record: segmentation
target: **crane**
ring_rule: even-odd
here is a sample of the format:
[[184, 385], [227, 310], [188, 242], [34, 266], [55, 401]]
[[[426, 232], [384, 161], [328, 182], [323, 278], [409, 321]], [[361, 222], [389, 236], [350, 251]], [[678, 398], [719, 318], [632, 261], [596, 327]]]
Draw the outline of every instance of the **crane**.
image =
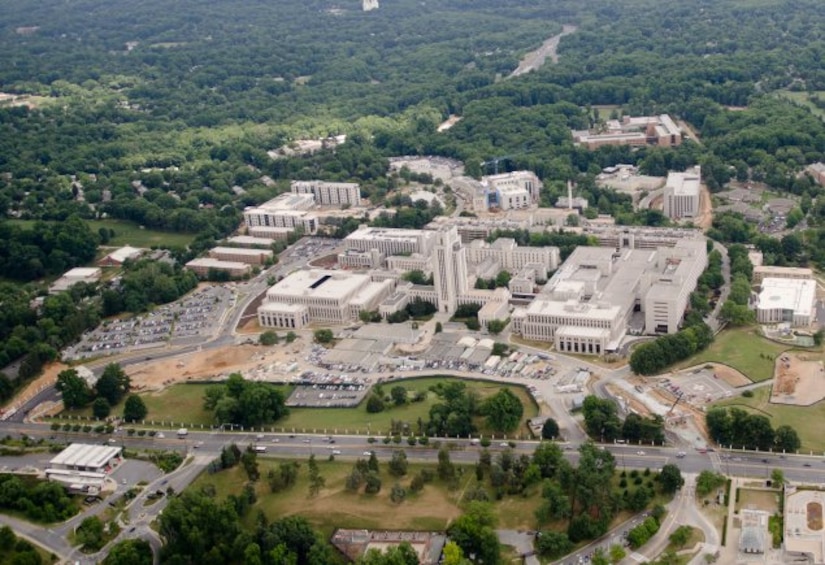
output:
[[495, 157], [487, 161], [485, 161], [480, 164], [481, 167], [486, 167], [493, 164], [494, 170], [494, 174], [498, 175], [499, 171], [499, 162], [512, 159], [520, 154], [510, 154], [512, 155], [507, 155]]

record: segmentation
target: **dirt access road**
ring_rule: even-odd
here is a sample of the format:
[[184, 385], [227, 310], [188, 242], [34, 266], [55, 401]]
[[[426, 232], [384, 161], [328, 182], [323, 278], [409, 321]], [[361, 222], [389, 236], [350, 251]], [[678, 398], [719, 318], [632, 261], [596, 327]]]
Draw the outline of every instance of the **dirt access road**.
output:
[[557, 49], [562, 37], [574, 33], [578, 27], [571, 25], [564, 25], [561, 33], [546, 40], [537, 50], [527, 53], [521, 60], [517, 69], [510, 74], [507, 78], [513, 78], [528, 73], [541, 67], [549, 56], [553, 63], [558, 63], [558, 58]]

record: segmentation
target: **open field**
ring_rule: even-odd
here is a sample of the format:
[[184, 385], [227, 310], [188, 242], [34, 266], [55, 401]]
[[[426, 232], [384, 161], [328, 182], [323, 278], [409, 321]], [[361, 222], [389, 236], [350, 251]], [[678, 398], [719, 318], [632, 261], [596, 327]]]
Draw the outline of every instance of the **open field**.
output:
[[788, 348], [765, 339], [758, 334], [756, 328], [737, 328], [721, 332], [707, 349], [679, 364], [676, 368], [688, 367], [708, 362], [717, 362], [732, 366], [737, 369], [754, 382], [759, 382], [772, 378], [774, 366], [773, 358]]
[[[186, 234], [146, 229], [142, 229], [138, 224], [124, 220], [107, 219], [105, 220], [84, 220], [96, 234], [100, 228], [113, 229], [116, 235], [105, 245], [116, 247], [130, 245], [134, 247], [149, 248], [153, 246], [172, 247], [187, 247], [194, 238], [194, 234]], [[13, 223], [24, 227], [34, 224], [34, 220], [14, 220]]]
[[[261, 480], [256, 484], [257, 502], [246, 518], [247, 526], [252, 526], [258, 509], [262, 510], [270, 520], [299, 513], [328, 536], [336, 527], [376, 529], [444, 530], [461, 512], [458, 502], [460, 495], [468, 485], [475, 482], [475, 474], [466, 466], [457, 491], [451, 492], [438, 480], [426, 485], [420, 493], [408, 496], [402, 504], [395, 504], [389, 498], [391, 487], [396, 482], [408, 487], [411, 479], [423, 466], [410, 464], [406, 476], [399, 478], [391, 476], [386, 463], [380, 464], [381, 491], [375, 495], [348, 493], [344, 487], [345, 480], [352, 468], [354, 462], [318, 460], [320, 472], [326, 481], [326, 486], [316, 498], [310, 498], [308, 494], [308, 475], [306, 461], [302, 461], [296, 484], [288, 490], [272, 494], [265, 479], [270, 468], [277, 468], [276, 460], [261, 459]], [[214, 485], [219, 497], [240, 493], [246, 481], [245, 471], [239, 466], [213, 475], [203, 474], [191, 486], [196, 489], [208, 484]], [[533, 513], [522, 507], [518, 513], [510, 512], [506, 525], [529, 527], [533, 520]], [[528, 502], [538, 506], [538, 496]]]
[[[427, 397], [423, 402], [411, 403], [398, 407], [392, 407], [380, 413], [371, 414], [366, 411], [366, 400], [355, 408], [290, 408], [290, 415], [269, 427], [300, 430], [336, 430], [340, 433], [346, 430], [373, 434], [377, 436], [388, 434], [391, 420], [407, 422], [413, 432], [417, 432], [417, 422], [420, 417], [424, 421], [429, 420], [429, 410], [439, 400], [436, 395], [428, 391], [429, 387], [446, 379], [433, 377], [413, 379], [398, 379], [384, 385], [384, 393], [388, 394], [391, 386], [404, 386], [411, 394], [420, 391], [427, 392]], [[209, 426], [213, 423], [212, 414], [203, 409], [203, 395], [209, 383], [173, 385], [159, 392], [149, 392], [141, 394], [148, 410], [147, 421], [180, 423]], [[524, 413], [520, 427], [514, 434], [527, 434], [526, 421], [538, 414], [538, 408], [526, 390], [520, 386], [504, 385], [495, 382], [460, 379], [451, 379], [462, 381], [482, 399], [494, 394], [505, 386], [518, 396], [524, 406]], [[66, 411], [64, 414], [91, 418], [91, 406], [82, 410]], [[476, 418], [475, 423], [481, 433], [489, 434], [483, 418]], [[281, 387], [287, 397], [291, 391], [290, 385], [272, 385]], [[113, 414], [122, 413], [122, 406], [118, 405], [111, 410]]]
[[[257, 502], [244, 520], [246, 527], [254, 526], [256, 511], [261, 509], [270, 520], [294, 514], [304, 516], [327, 536], [336, 528], [443, 530], [462, 513], [461, 497], [466, 490], [477, 484], [473, 467], [458, 465], [460, 478], [457, 490], [451, 491], [438, 477], [418, 494], [408, 493], [406, 500], [399, 504], [392, 503], [389, 496], [392, 486], [397, 482], [407, 488], [414, 475], [425, 467], [435, 471], [435, 465], [409, 464], [407, 475], [399, 478], [391, 475], [385, 462], [380, 463], [381, 491], [374, 495], [346, 492], [345, 481], [353, 467], [354, 461], [318, 459], [319, 468], [326, 484], [317, 497], [309, 498], [307, 463], [301, 460], [296, 484], [287, 491], [271, 493], [266, 480], [269, 470], [277, 467], [282, 460], [259, 456], [261, 479], [255, 485]], [[505, 496], [500, 500], [491, 499], [498, 521], [498, 528], [528, 530], [536, 528], [535, 512], [542, 502], [539, 484], [524, 496]], [[240, 465], [211, 475], [202, 473], [189, 488], [199, 489], [207, 485], [214, 486], [217, 498], [222, 499], [231, 494], [239, 494], [248, 480]], [[630, 518], [630, 513], [622, 512], [614, 520], [614, 524]], [[612, 485], [618, 490], [619, 475], [618, 470]], [[668, 502], [658, 494], [653, 503]], [[636, 491], [632, 479], [628, 479], [630, 492]], [[643, 481], [654, 480], [653, 473]], [[492, 495], [489, 485], [485, 480], [485, 487]]]
[[739, 396], [716, 403], [715, 406], [734, 406], [746, 409], [753, 409], [756, 413], [768, 415], [774, 428], [780, 425], [789, 425], [797, 431], [801, 441], [801, 452], [820, 452], [825, 451], [825, 437], [821, 432], [821, 423], [825, 418], [825, 402], [820, 402], [811, 406], [804, 407], [784, 404], [769, 404], [770, 387], [762, 387], [753, 390], [753, 397], [747, 398]]
[[776, 513], [778, 509], [778, 503], [777, 498], [779, 493], [774, 491], [754, 490], [743, 488], [739, 488], [738, 502], [736, 504], [736, 510], [749, 509], [766, 511], [772, 514]]

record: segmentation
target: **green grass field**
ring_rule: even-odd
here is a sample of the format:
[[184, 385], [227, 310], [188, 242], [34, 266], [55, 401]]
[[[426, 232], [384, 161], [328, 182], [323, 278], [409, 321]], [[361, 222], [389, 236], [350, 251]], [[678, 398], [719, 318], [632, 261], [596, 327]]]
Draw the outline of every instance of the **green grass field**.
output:
[[[381, 413], [371, 414], [366, 411], [366, 401], [355, 408], [291, 408], [288, 416], [269, 427], [276, 429], [338, 433], [357, 432], [379, 436], [389, 433], [392, 420], [407, 422], [413, 431], [417, 431], [417, 419], [428, 420], [430, 408], [439, 400], [434, 393], [428, 391], [426, 401], [391, 407]], [[158, 392], [149, 392], [141, 394], [148, 410], [147, 421], [165, 422], [174, 428], [174, 424], [211, 426], [214, 421], [211, 413], [203, 409], [203, 396], [208, 384], [178, 384]], [[508, 388], [518, 396], [524, 406], [524, 414], [518, 431], [512, 434], [527, 435], [526, 421], [538, 414], [538, 407], [525, 389], [519, 386], [505, 385], [496, 382], [459, 379], [483, 399], [495, 393], [503, 387]], [[444, 382], [444, 378], [399, 379], [392, 381], [383, 387], [386, 395], [393, 386], [403, 386], [411, 393], [426, 391], [437, 382]], [[91, 406], [81, 410], [65, 411], [65, 415], [92, 418]], [[486, 429], [484, 419], [479, 417], [474, 422], [481, 433], [491, 434], [491, 430]], [[113, 414], [122, 413], [122, 406], [118, 405], [111, 410]], [[284, 395], [288, 396], [292, 388], [283, 384]]]
[[[119, 246], [130, 245], [134, 247], [149, 248], [153, 246], [168, 247], [187, 247], [194, 238], [194, 234], [185, 234], [147, 229], [143, 229], [135, 223], [123, 220], [107, 219], [105, 220], [86, 220], [85, 222], [96, 234], [101, 227], [114, 230], [115, 235], [106, 245], [115, 247]], [[31, 220], [13, 220], [15, 224], [25, 227], [35, 223]]]
[[[825, 120], [825, 110], [823, 110], [808, 100], [808, 92], [784, 91], [777, 91], [777, 96], [787, 99], [804, 106], [810, 110], [812, 114], [813, 114], [824, 120]], [[813, 95], [821, 100], [825, 99], [825, 91], [815, 91]]]
[[[319, 459], [319, 468], [326, 481], [326, 486], [317, 497], [310, 498], [308, 491], [308, 475], [306, 461], [300, 461], [301, 466], [296, 484], [288, 490], [272, 494], [265, 479], [269, 469], [278, 467], [275, 459], [259, 458], [262, 479], [256, 484], [257, 501], [254, 511], [249, 512], [245, 520], [247, 526], [252, 526], [258, 509], [262, 510], [270, 520], [299, 513], [325, 534], [329, 536], [336, 527], [385, 529], [444, 530], [450, 521], [461, 514], [459, 503], [460, 493], [476, 478], [470, 468], [465, 468], [458, 491], [450, 492], [439, 480], [427, 485], [419, 494], [411, 495], [401, 504], [394, 504], [389, 498], [390, 490], [395, 482], [408, 487], [411, 479], [423, 466], [410, 463], [407, 475], [399, 478], [390, 475], [387, 463], [380, 464], [381, 491], [374, 495], [347, 492], [343, 484], [353, 465], [352, 461], [330, 461]], [[205, 485], [213, 485], [220, 499], [232, 494], [239, 494], [246, 482], [246, 475], [239, 466], [213, 475], [204, 473], [189, 487], [197, 489]], [[533, 513], [511, 516], [509, 523], [533, 522]]]
[[801, 441], [801, 452], [825, 452], [825, 437], [821, 432], [821, 422], [825, 420], [825, 402], [820, 402], [811, 406], [805, 407], [770, 403], [770, 387], [754, 389], [752, 398], [739, 397], [727, 399], [714, 405], [719, 406], [734, 406], [745, 409], [752, 409], [756, 413], [770, 416], [771, 425], [775, 428], [780, 425], [789, 425], [797, 431]]
[[788, 349], [786, 346], [772, 342], [760, 336], [755, 328], [737, 328], [721, 332], [707, 349], [679, 364], [676, 368], [682, 368], [708, 362], [719, 362], [736, 368], [752, 381], [757, 382], [772, 378], [774, 364], [772, 359], [778, 354]]

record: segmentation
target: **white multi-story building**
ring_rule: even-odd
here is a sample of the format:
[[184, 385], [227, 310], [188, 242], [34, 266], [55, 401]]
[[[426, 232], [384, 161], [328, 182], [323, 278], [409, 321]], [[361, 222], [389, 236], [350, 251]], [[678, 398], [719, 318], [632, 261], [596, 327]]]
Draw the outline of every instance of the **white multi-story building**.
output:
[[477, 239], [485, 239], [497, 230], [521, 230], [530, 228], [533, 224], [532, 217], [524, 219], [496, 218], [475, 218], [469, 217], [439, 216], [425, 226], [426, 230], [438, 230], [453, 227], [457, 229], [463, 243], [467, 243]]
[[315, 214], [309, 211], [314, 205], [314, 196], [310, 194], [298, 194], [286, 193], [279, 196], [257, 207], [244, 209], [244, 220], [252, 235], [260, 235], [255, 233], [257, 227], [280, 228], [287, 228], [293, 230], [300, 227], [307, 234], [313, 234], [318, 231], [319, 221]]
[[762, 324], [781, 323], [787, 323], [794, 327], [803, 327], [811, 325], [815, 319], [816, 283], [813, 279], [791, 278], [764, 278], [761, 282], [761, 288], [756, 306], [756, 313], [757, 321]]
[[268, 290], [263, 304], [258, 308], [258, 320], [262, 327], [300, 328], [311, 322], [318, 322], [330, 324], [343, 324], [358, 319], [359, 312], [377, 310], [380, 303], [391, 293], [395, 286], [395, 281], [391, 279], [375, 282], [367, 275], [315, 269], [294, 272]]
[[376, 249], [386, 256], [401, 255], [411, 255], [416, 253], [428, 256], [431, 252], [436, 238], [435, 233], [422, 230], [387, 228], [375, 228], [363, 226], [344, 239], [345, 248], [365, 252]]
[[692, 170], [681, 172], [673, 172], [669, 173], [664, 189], [663, 198], [665, 216], [672, 219], [691, 218], [696, 217], [699, 212], [701, 192], [701, 168], [697, 166]]
[[645, 314], [645, 333], [671, 333], [676, 331], [683, 316], [689, 294], [694, 289], [707, 261], [706, 244], [702, 239], [679, 241], [673, 248], [645, 249], [621, 249], [586, 247], [577, 248], [543, 288], [541, 293], [525, 308], [517, 309], [513, 314], [513, 330], [529, 339], [553, 342], [559, 351], [588, 354], [601, 354], [618, 349], [633, 311], [637, 306]]
[[497, 262], [501, 270], [506, 270], [512, 273], [530, 264], [539, 264], [545, 267], [545, 272], [555, 270], [559, 264], [560, 255], [558, 247], [522, 247], [517, 245], [516, 241], [510, 238], [500, 238], [491, 243], [481, 240], [474, 240], [467, 245], [467, 258], [470, 263], [479, 264], [491, 258]]
[[314, 196], [314, 202], [319, 205], [346, 206], [358, 207], [361, 202], [360, 186], [356, 183], [328, 182], [317, 180], [310, 181], [292, 181], [290, 187], [292, 193], [299, 194], [310, 194]]
[[433, 255], [433, 272], [435, 289], [438, 302], [437, 304], [439, 311], [451, 314], [455, 312], [460, 296], [466, 293], [468, 289], [468, 281], [466, 251], [455, 228], [451, 228], [437, 232], [437, 240]]
[[503, 210], [526, 208], [539, 202], [540, 191], [543, 186], [538, 177], [532, 171], [515, 171], [515, 172], [486, 176], [482, 177], [481, 183], [489, 193], [495, 193], [495, 197], [498, 207]]

